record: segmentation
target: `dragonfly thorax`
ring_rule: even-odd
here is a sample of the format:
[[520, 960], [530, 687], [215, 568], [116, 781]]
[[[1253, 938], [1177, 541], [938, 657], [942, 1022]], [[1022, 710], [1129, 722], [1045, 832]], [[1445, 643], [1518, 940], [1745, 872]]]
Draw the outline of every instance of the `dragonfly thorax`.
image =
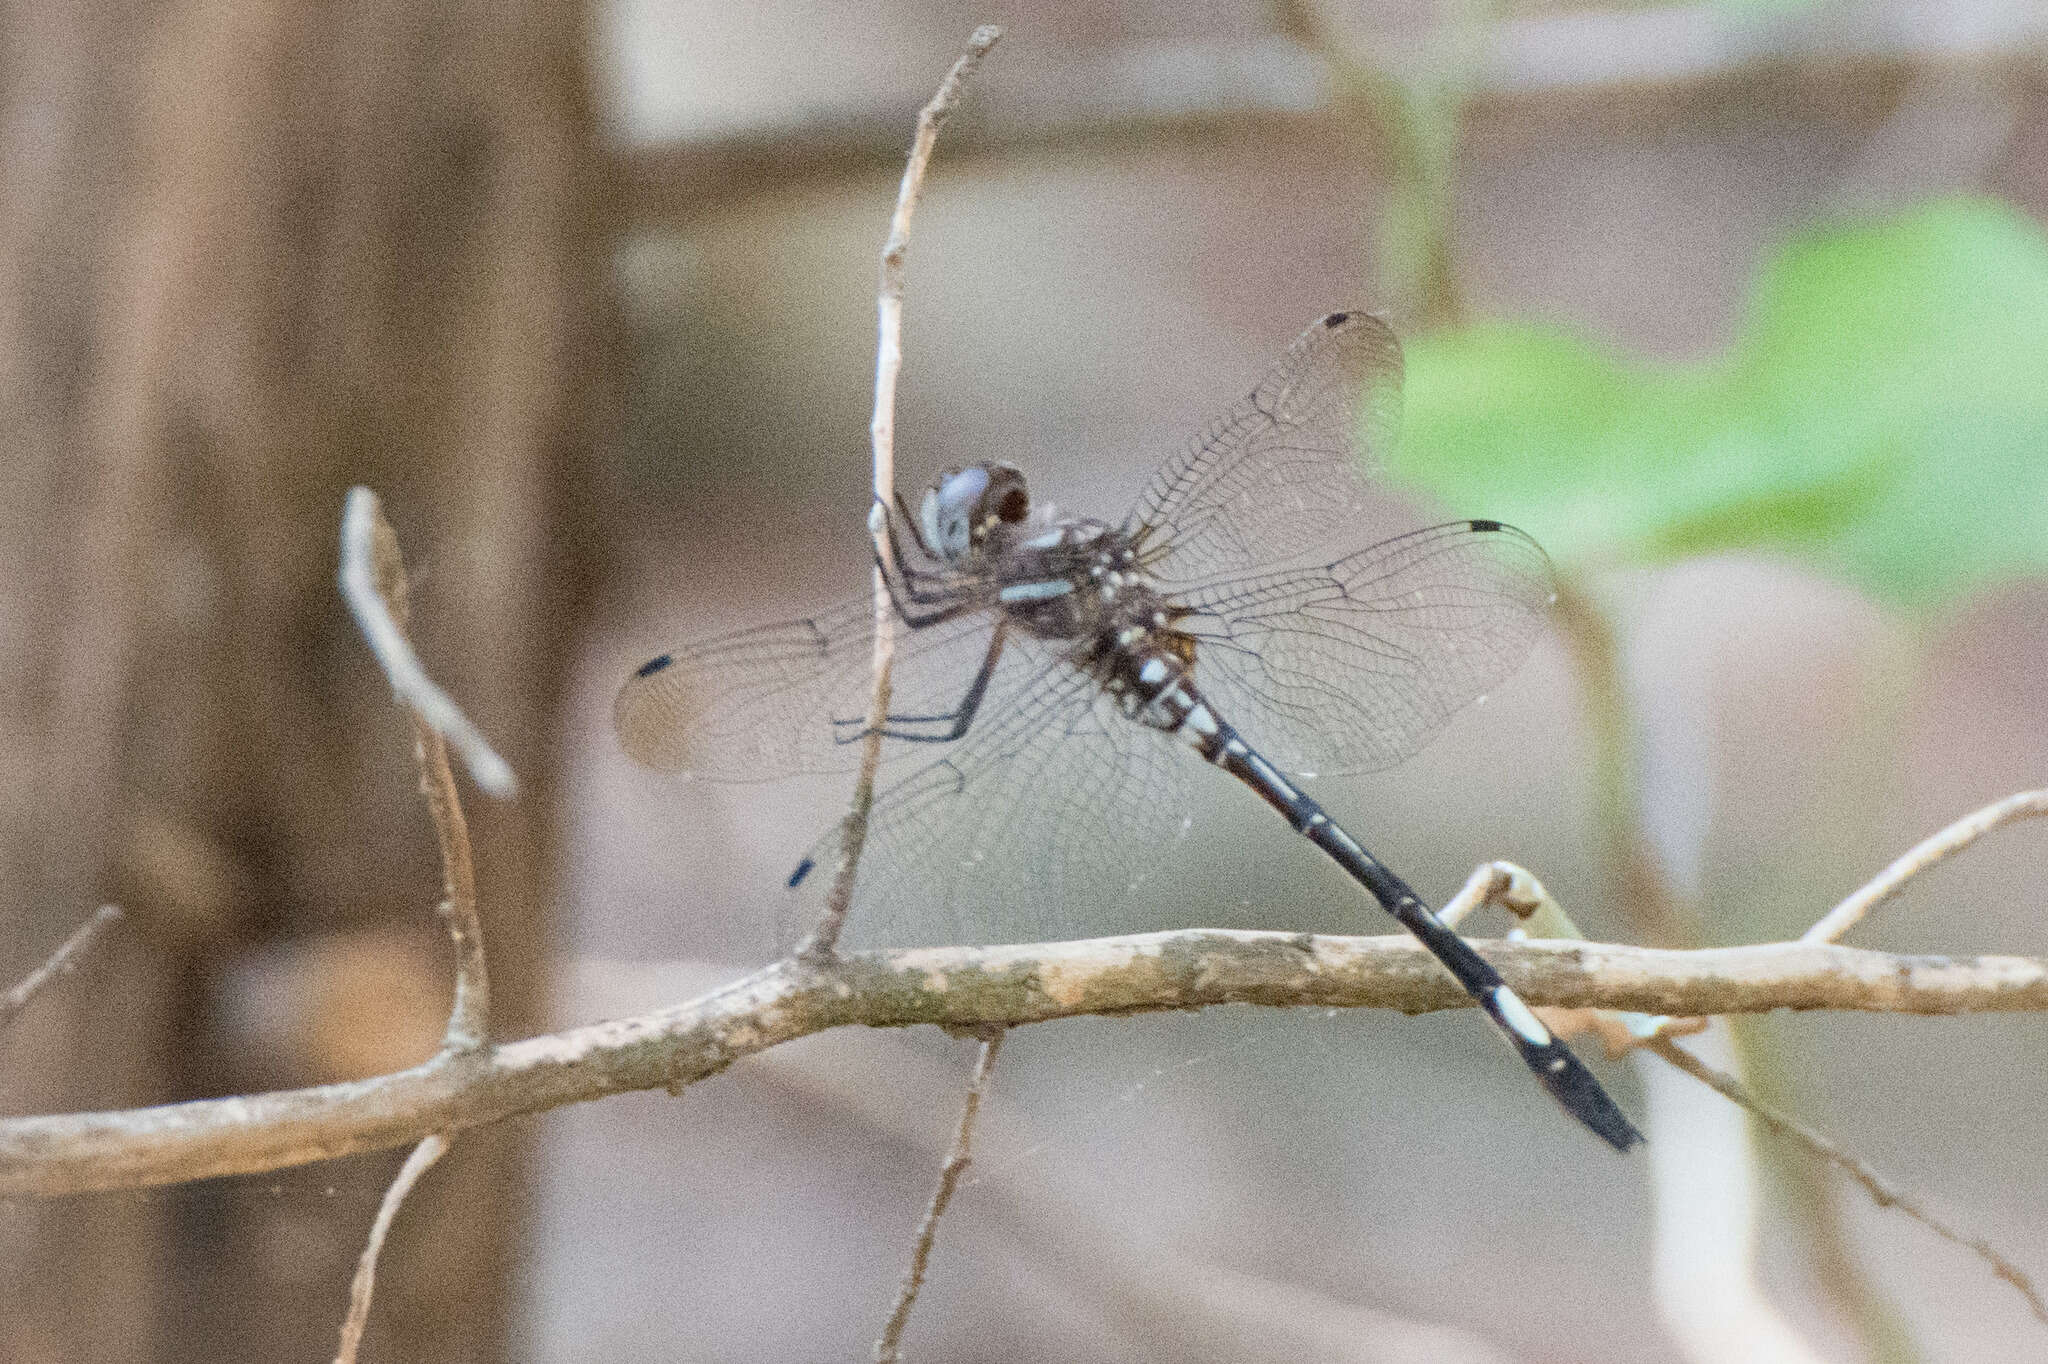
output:
[[997, 588], [997, 598], [1011, 623], [1043, 639], [1076, 642], [1091, 656], [1114, 647], [1140, 644], [1148, 632], [1179, 618], [1141, 567], [1131, 536], [1099, 520], [1073, 518], [1030, 527], [1005, 527], [982, 546], [983, 568]]

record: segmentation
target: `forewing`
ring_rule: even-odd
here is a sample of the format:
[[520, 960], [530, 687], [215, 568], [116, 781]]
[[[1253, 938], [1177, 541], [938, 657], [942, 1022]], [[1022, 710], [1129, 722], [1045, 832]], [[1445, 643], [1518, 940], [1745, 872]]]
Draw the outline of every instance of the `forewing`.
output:
[[[650, 767], [728, 781], [764, 780], [800, 773], [851, 770], [860, 762], [860, 738], [872, 690], [874, 605], [865, 595], [804, 619], [746, 630], [673, 650], [642, 665], [624, 683], [613, 705], [614, 728], [627, 755]], [[943, 716], [958, 707], [987, 653], [993, 623], [987, 613], [972, 611], [916, 631], [898, 622], [890, 712], [905, 717]], [[1002, 705], [1018, 668], [1000, 664], [984, 705]], [[884, 742], [885, 762], [915, 751], [931, 752], [931, 745], [890, 739]], [[908, 728], [929, 733], [943, 726], [922, 720]]]
[[1147, 569], [1164, 583], [1185, 583], [1290, 562], [1355, 526], [1366, 505], [1361, 476], [1391, 441], [1398, 427], [1402, 364], [1398, 341], [1383, 320], [1366, 312], [1332, 313], [1306, 329], [1248, 398], [1213, 423], [1193, 445], [1161, 468], [1130, 518], [1130, 529], [1141, 534]]
[[1507, 677], [1524, 661], [1542, 627], [1554, 591], [1551, 564], [1542, 549], [1522, 531], [1492, 521], [1460, 521], [1397, 537], [1319, 567], [1208, 584], [1179, 598], [1193, 613], [1179, 626], [1197, 637], [1196, 683], [1216, 708], [1271, 760], [1294, 772], [1364, 772], [1392, 766], [1419, 750], [1462, 708]]
[[[1187, 822], [1182, 774], [1192, 749], [1119, 714], [1094, 680], [1046, 653], [1037, 641], [1025, 641], [1015, 653], [1035, 659], [1034, 678], [1007, 710], [986, 717], [962, 743], [876, 797], [846, 933], [849, 942], [862, 947], [973, 943], [1081, 936], [1122, 922], [1103, 897], [1123, 899], [1176, 843]], [[836, 827], [816, 844], [806, 887], [829, 885], [837, 864], [841, 837]], [[800, 921], [784, 925], [785, 944], [807, 929], [821, 895], [803, 896]]]

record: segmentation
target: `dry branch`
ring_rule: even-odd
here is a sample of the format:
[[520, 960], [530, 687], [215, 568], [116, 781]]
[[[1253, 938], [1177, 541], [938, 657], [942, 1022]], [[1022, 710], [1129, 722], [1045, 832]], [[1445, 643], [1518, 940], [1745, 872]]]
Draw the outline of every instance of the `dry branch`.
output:
[[982, 1098], [1005, 1033], [996, 1030], [982, 1040], [977, 1062], [966, 1092], [954, 1139], [915, 1239], [910, 1264], [899, 1291], [896, 1303], [874, 1350], [875, 1364], [896, 1364], [900, 1360], [902, 1336], [925, 1277], [938, 1226], [971, 1160], [973, 1134]]
[[[490, 791], [477, 763], [496, 764], [497, 795], [517, 790], [512, 770], [488, 745], [456, 705], [425, 673], [408, 639], [409, 589], [399, 545], [374, 493], [359, 486], [351, 490], [344, 512], [341, 578], [345, 595], [368, 643], [412, 719], [421, 790], [434, 824], [442, 866], [444, 897], [440, 907], [455, 950], [454, 996], [443, 1042], [444, 1049], [469, 1050], [486, 1044], [489, 1034], [488, 974], [468, 827], [448, 758], [448, 734], [468, 735], [481, 752], [465, 754], [475, 777]], [[445, 714], [434, 708], [445, 702]]]
[[1801, 942], [1836, 942], [1875, 908], [1901, 892], [1910, 880], [1969, 846], [1990, 831], [2018, 819], [2048, 815], [2048, 790], [2022, 791], [1980, 809], [1928, 837], [1893, 862], [1873, 880], [1838, 904], [1803, 935]]
[[376, 1266], [385, 1239], [400, 1207], [418, 1180], [448, 1149], [448, 1141], [438, 1133], [427, 1136], [410, 1154], [384, 1195], [351, 1283], [350, 1306], [342, 1327], [335, 1364], [355, 1364], [373, 1295]]
[[896, 617], [882, 565], [889, 556], [887, 521], [895, 496], [894, 419], [896, 389], [901, 370], [904, 269], [911, 225], [939, 130], [956, 107], [964, 85], [1001, 36], [1000, 28], [985, 25], [974, 30], [966, 47], [921, 111], [880, 259], [877, 305], [877, 352], [871, 425], [872, 495], [870, 526], [876, 560], [871, 589], [874, 597], [873, 682], [859, 771], [843, 828], [840, 858], [819, 924], [799, 950], [799, 956], [818, 964], [832, 959], [851, 901], [857, 865], [865, 841], [889, 709]]
[[[490, 1023], [488, 974], [468, 827], [448, 755], [447, 733], [457, 733], [476, 750], [467, 756], [479, 784], [507, 796], [516, 789], [511, 768], [493, 752], [452, 700], [433, 684], [419, 664], [408, 635], [409, 587], [396, 535], [383, 517], [377, 496], [364, 487], [352, 488], [344, 511], [341, 581], [355, 618], [412, 722], [420, 788], [434, 825], [442, 867], [444, 897], [438, 907], [451, 936], [455, 959], [453, 997], [440, 1053], [444, 1057], [473, 1053], [488, 1044]], [[437, 1130], [421, 1139], [386, 1191], [352, 1280], [349, 1307], [341, 1329], [336, 1364], [354, 1364], [372, 1302], [377, 1261], [392, 1222], [415, 1183], [448, 1149], [449, 1139]], [[435, 712], [436, 698], [446, 703], [445, 711]]]
[[1959, 1230], [1932, 1213], [1924, 1204], [1831, 1140], [1806, 1125], [1764, 1103], [1736, 1077], [1716, 1069], [1665, 1037], [1646, 1042], [1645, 1048], [1751, 1113], [1771, 1131], [1835, 1166], [1863, 1187], [1880, 1207], [1894, 1207], [1948, 1241], [1976, 1254], [1991, 1267], [1995, 1275], [2018, 1290], [2037, 1319], [2048, 1325], [2048, 1306], [2029, 1277], [1983, 1237]]
[[[918, 950], [848, 956], [828, 970], [781, 960], [696, 1000], [630, 1018], [436, 1058], [406, 1071], [351, 1083], [142, 1109], [0, 1119], [0, 1197], [139, 1187], [273, 1169], [392, 1146], [614, 1093], [695, 1084], [753, 1053], [830, 1028], [930, 1024], [973, 1030], [1084, 1015], [1178, 1010], [1234, 1003], [1284, 1007], [1380, 1007], [1415, 1013], [1467, 1006], [1470, 1000], [1413, 940], [1193, 929], [1056, 944]], [[1686, 951], [1561, 941], [1479, 944], [1512, 987], [1533, 1004], [1623, 1009], [1655, 1014], [1729, 1014], [1792, 1008], [1935, 1014], [2048, 1011], [2048, 958], [1896, 955], [1832, 945], [1782, 944]]]
[[393, 613], [387, 570], [396, 560], [395, 542], [381, 516], [375, 494], [360, 486], [350, 490], [343, 515], [340, 587], [362, 633], [401, 700], [457, 749], [481, 790], [502, 798], [516, 794], [517, 783], [511, 767], [494, 749], [448, 694], [429, 678]]
[[101, 933], [122, 917], [121, 911], [113, 905], [103, 905], [76, 928], [42, 965], [35, 969], [0, 997], [0, 1029], [4, 1029], [35, 995], [57, 975], [74, 969]]

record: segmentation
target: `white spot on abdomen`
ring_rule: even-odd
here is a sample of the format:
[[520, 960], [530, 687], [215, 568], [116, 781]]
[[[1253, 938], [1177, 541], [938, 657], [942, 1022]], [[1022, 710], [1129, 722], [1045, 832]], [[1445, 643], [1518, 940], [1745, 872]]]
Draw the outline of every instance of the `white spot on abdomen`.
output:
[[1549, 1030], [1517, 995], [1505, 986], [1497, 986], [1492, 989], [1493, 1002], [1498, 1015], [1507, 1025], [1532, 1045], [1547, 1046], [1553, 1039]]

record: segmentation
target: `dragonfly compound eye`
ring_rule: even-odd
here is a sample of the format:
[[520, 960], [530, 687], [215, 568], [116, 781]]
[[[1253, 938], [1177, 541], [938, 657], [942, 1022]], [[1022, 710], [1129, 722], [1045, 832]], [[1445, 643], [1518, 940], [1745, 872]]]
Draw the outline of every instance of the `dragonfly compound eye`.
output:
[[987, 489], [980, 500], [977, 524], [987, 524], [997, 521], [1017, 525], [1026, 519], [1031, 508], [1026, 480], [1021, 470], [1007, 464], [983, 465], [988, 481]]

